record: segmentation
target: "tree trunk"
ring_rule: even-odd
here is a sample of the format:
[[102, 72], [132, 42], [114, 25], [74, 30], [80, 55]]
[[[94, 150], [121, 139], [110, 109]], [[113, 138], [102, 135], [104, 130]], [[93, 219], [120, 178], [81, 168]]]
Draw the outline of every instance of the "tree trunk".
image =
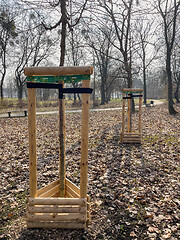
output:
[[103, 77], [102, 75], [101, 86], [101, 105], [104, 105], [105, 103], [106, 98], [105, 97], [105, 86]]
[[64, 66], [65, 54], [66, 37], [66, 32], [67, 22], [66, 7], [66, 1], [62, 0], [61, 1], [61, 5], [62, 23], [61, 37], [60, 50], [60, 66]]
[[4, 97], [3, 90], [3, 86], [6, 73], [6, 69], [4, 69], [4, 71], [2, 75], [0, 86], [0, 89], [1, 99], [2, 101]]
[[144, 98], [144, 102], [146, 105], [147, 101], [147, 92], [146, 79], [146, 73], [144, 72], [145, 70], [144, 68], [143, 73], [143, 79], [144, 87], [143, 85]]
[[143, 48], [143, 86], [144, 98], [144, 102], [146, 105], [147, 101], [147, 93], [146, 78], [146, 69], [145, 54], [145, 50], [143, 46], [142, 50]]
[[[65, 153], [65, 106], [64, 99], [59, 99], [59, 143], [60, 141], [59, 149], [60, 157], [59, 155], [60, 167], [59, 177], [60, 181], [60, 197], [65, 197]], [[66, 11], [66, 1], [62, 0], [60, 2], [61, 10], [62, 18], [61, 16], [62, 24], [61, 34], [60, 53], [60, 66], [64, 66], [65, 55], [66, 37], [67, 18]], [[63, 83], [63, 88], [64, 86], [64, 81]]]
[[171, 65], [171, 61], [170, 54], [167, 49], [166, 69], [168, 81], [168, 109], [170, 114], [175, 114], [178, 112], [174, 109], [173, 105], [173, 101], [172, 88], [172, 80]]
[[175, 90], [174, 96], [176, 100], [177, 104], [178, 103], [180, 102], [179, 99], [179, 93], [180, 79], [180, 75], [179, 73], [179, 77], [176, 84], [176, 92]]
[[1, 81], [0, 88], [1, 100], [3, 100], [3, 83]]
[[73, 104], [76, 105], [76, 101], [77, 97], [76, 99], [76, 93], [74, 93], [74, 100]]
[[23, 87], [21, 83], [18, 87], [18, 100], [20, 100], [21, 101], [23, 97]]

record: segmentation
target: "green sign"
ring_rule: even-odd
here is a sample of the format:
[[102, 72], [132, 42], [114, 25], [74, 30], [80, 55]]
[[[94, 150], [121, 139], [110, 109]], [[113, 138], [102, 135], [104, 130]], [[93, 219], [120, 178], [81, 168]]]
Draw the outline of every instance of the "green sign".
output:
[[59, 83], [60, 81], [64, 81], [66, 83], [74, 83], [79, 82], [83, 80], [89, 80], [90, 78], [90, 74], [85, 74], [87, 75], [72, 75], [56, 76], [28, 76], [27, 78], [27, 82], [45, 83]]

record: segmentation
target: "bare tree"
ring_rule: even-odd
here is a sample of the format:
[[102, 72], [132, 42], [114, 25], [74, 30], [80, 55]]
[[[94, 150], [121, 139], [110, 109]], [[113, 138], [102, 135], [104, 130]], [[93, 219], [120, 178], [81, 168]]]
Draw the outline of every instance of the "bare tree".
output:
[[[102, 105], [108, 102], [109, 101], [109, 97], [110, 84], [108, 84], [108, 79], [111, 67], [110, 68], [110, 64], [113, 58], [112, 55], [113, 48], [112, 47], [112, 43], [114, 38], [114, 34], [113, 29], [111, 23], [111, 28], [106, 28], [103, 26], [98, 26], [97, 22], [95, 20], [92, 26], [87, 26], [88, 24], [84, 25], [84, 30], [83, 28], [82, 33], [84, 36], [88, 46], [93, 50], [94, 56], [96, 60], [96, 64], [98, 71], [99, 69], [100, 76], [99, 74], [100, 79], [100, 83], [101, 103]], [[111, 84], [114, 80], [114, 78], [111, 78]], [[107, 21], [105, 25], [109, 23]]]
[[[64, 0], [60, 0], [55, 2], [49, 3], [51, 6], [55, 8], [58, 7], [60, 8], [60, 17], [58, 21], [53, 25], [51, 27], [51, 25], [44, 22], [43, 21], [43, 26], [44, 26], [46, 30], [50, 30], [50, 31], [59, 27], [61, 28], [60, 35], [61, 33], [60, 46], [60, 66], [62, 66], [64, 65], [65, 57], [66, 41], [67, 27], [71, 30], [69, 31], [73, 31], [73, 27], [75, 27], [79, 22], [82, 16], [82, 15], [87, 3], [87, 0], [85, 0], [83, 4], [77, 4], [75, 5], [80, 7], [75, 11], [72, 13], [72, 11], [70, 15], [67, 10], [67, 2], [69, 2]], [[72, 18], [72, 14], [75, 19], [73, 23], [71, 23], [73, 22], [68, 20]], [[70, 0], [70, 5], [72, 9], [72, 1]]]
[[177, 43], [176, 45], [173, 52], [172, 59], [172, 68], [173, 80], [176, 86], [176, 89], [174, 95], [175, 98], [177, 103], [179, 103], [180, 102], [179, 100], [179, 96], [180, 80], [180, 47]]
[[15, 59], [14, 65], [15, 67], [15, 81], [18, 91], [18, 98], [21, 102], [21, 100], [23, 96], [23, 87], [25, 83], [25, 78], [23, 73], [24, 71], [24, 67], [27, 66], [37, 66], [43, 61], [47, 59], [51, 49], [54, 45], [56, 41], [54, 38], [54, 42], [47, 36], [45, 31], [41, 24], [37, 27], [39, 21], [38, 16], [37, 14], [33, 13], [26, 13], [25, 11], [24, 15], [22, 12], [23, 21], [20, 21], [18, 37], [16, 41], [16, 44], [13, 58]]
[[163, 21], [163, 31], [165, 39], [166, 49], [166, 71], [168, 82], [168, 109], [170, 114], [175, 114], [177, 113], [173, 106], [172, 83], [172, 76], [171, 61], [172, 53], [174, 45], [176, 34], [176, 28], [177, 18], [179, 14], [179, 11], [180, 1], [172, 0], [174, 1], [164, 0], [158, 0], [158, 8]]
[[[128, 88], [132, 88], [133, 84], [132, 79], [132, 47], [131, 26], [131, 22], [133, 6], [133, 0], [129, 0], [127, 1], [123, 0], [117, 3], [113, 3], [113, 1], [99, 0], [99, 3], [101, 7], [105, 9], [106, 14], [110, 17], [114, 27], [116, 33], [117, 41], [113, 42], [113, 46], [120, 52], [122, 57], [124, 69], [124, 74], [127, 82], [127, 86]], [[131, 111], [134, 112], [135, 110], [134, 99], [131, 99]]]
[[147, 101], [147, 70], [148, 68], [154, 60], [156, 60], [158, 53], [160, 48], [157, 43], [157, 39], [156, 42], [156, 45], [154, 42], [155, 40], [151, 40], [157, 38], [154, 37], [158, 35], [156, 35], [156, 27], [154, 32], [153, 30], [152, 30], [154, 26], [154, 21], [152, 20], [147, 19], [145, 20], [140, 17], [134, 25], [136, 34], [134, 36], [139, 43], [139, 47], [136, 52], [142, 63], [143, 81], [143, 90], [144, 102], [146, 105]]
[[2, 100], [3, 98], [3, 86], [5, 78], [7, 71], [7, 63], [8, 51], [10, 47], [10, 44], [13, 44], [13, 40], [17, 37], [16, 28], [14, 18], [15, 18], [14, 14], [10, 11], [10, 7], [7, 5], [1, 5], [0, 8], [0, 57], [1, 65], [0, 72], [1, 76], [0, 83], [0, 95]]

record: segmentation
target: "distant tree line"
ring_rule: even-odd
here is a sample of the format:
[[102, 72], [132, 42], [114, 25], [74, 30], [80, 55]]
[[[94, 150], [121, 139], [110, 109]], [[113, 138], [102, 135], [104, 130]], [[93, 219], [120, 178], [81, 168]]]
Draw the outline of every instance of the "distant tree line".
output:
[[[26, 80], [23, 72], [25, 66], [60, 66], [69, 65], [73, 66], [84, 65], [93, 65], [94, 69], [94, 73], [92, 77], [93, 97], [94, 105], [97, 98], [101, 98], [101, 104], [107, 103], [111, 98], [120, 96], [121, 88], [126, 87], [142, 87], [144, 95], [144, 103], [146, 103], [148, 98], [152, 97], [156, 98], [167, 97], [169, 113], [172, 114], [176, 113], [173, 104], [173, 97], [179, 103], [180, 69], [180, 46], [178, 41], [180, 34], [180, 19], [179, 15], [180, 1], [159, 0], [145, 1], [121, 0], [117, 1], [113, 0], [82, 0], [76, 1], [70, 0], [42, 1], [14, 0], [0, 2], [0, 96], [2, 102], [4, 97], [4, 88], [8, 89], [8, 94], [13, 95], [15, 91], [20, 102], [26, 94]], [[47, 91], [39, 91], [40, 96], [46, 99], [55, 92]], [[75, 93], [73, 97], [75, 102], [81, 98]], [[73, 84], [74, 88], [79, 84]]]

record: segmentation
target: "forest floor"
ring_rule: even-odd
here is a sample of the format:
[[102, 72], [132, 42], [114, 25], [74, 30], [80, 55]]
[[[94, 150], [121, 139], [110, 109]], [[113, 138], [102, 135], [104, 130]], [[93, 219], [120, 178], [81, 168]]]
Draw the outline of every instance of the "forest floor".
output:
[[[91, 222], [87, 230], [35, 229], [27, 229], [25, 214], [29, 192], [28, 135], [27, 118], [0, 118], [1, 147], [0, 153], [0, 239], [39, 240], [59, 240], [108, 239], [112, 240], [145, 239], [176, 240], [180, 238], [179, 210], [180, 206], [179, 184], [180, 162], [180, 105], [174, 105], [179, 113], [174, 116], [168, 115], [167, 104], [142, 109], [142, 144], [120, 144], [121, 120], [121, 111], [111, 111], [91, 112], [89, 126], [89, 157], [88, 180], [88, 193], [91, 198]], [[58, 164], [59, 160], [58, 153], [58, 115], [43, 115], [37, 117], [37, 151], [38, 189], [58, 178]], [[80, 174], [80, 135], [81, 113], [66, 114], [66, 177], [79, 186]], [[136, 128], [137, 122], [137, 112], [133, 116], [133, 127]]]

